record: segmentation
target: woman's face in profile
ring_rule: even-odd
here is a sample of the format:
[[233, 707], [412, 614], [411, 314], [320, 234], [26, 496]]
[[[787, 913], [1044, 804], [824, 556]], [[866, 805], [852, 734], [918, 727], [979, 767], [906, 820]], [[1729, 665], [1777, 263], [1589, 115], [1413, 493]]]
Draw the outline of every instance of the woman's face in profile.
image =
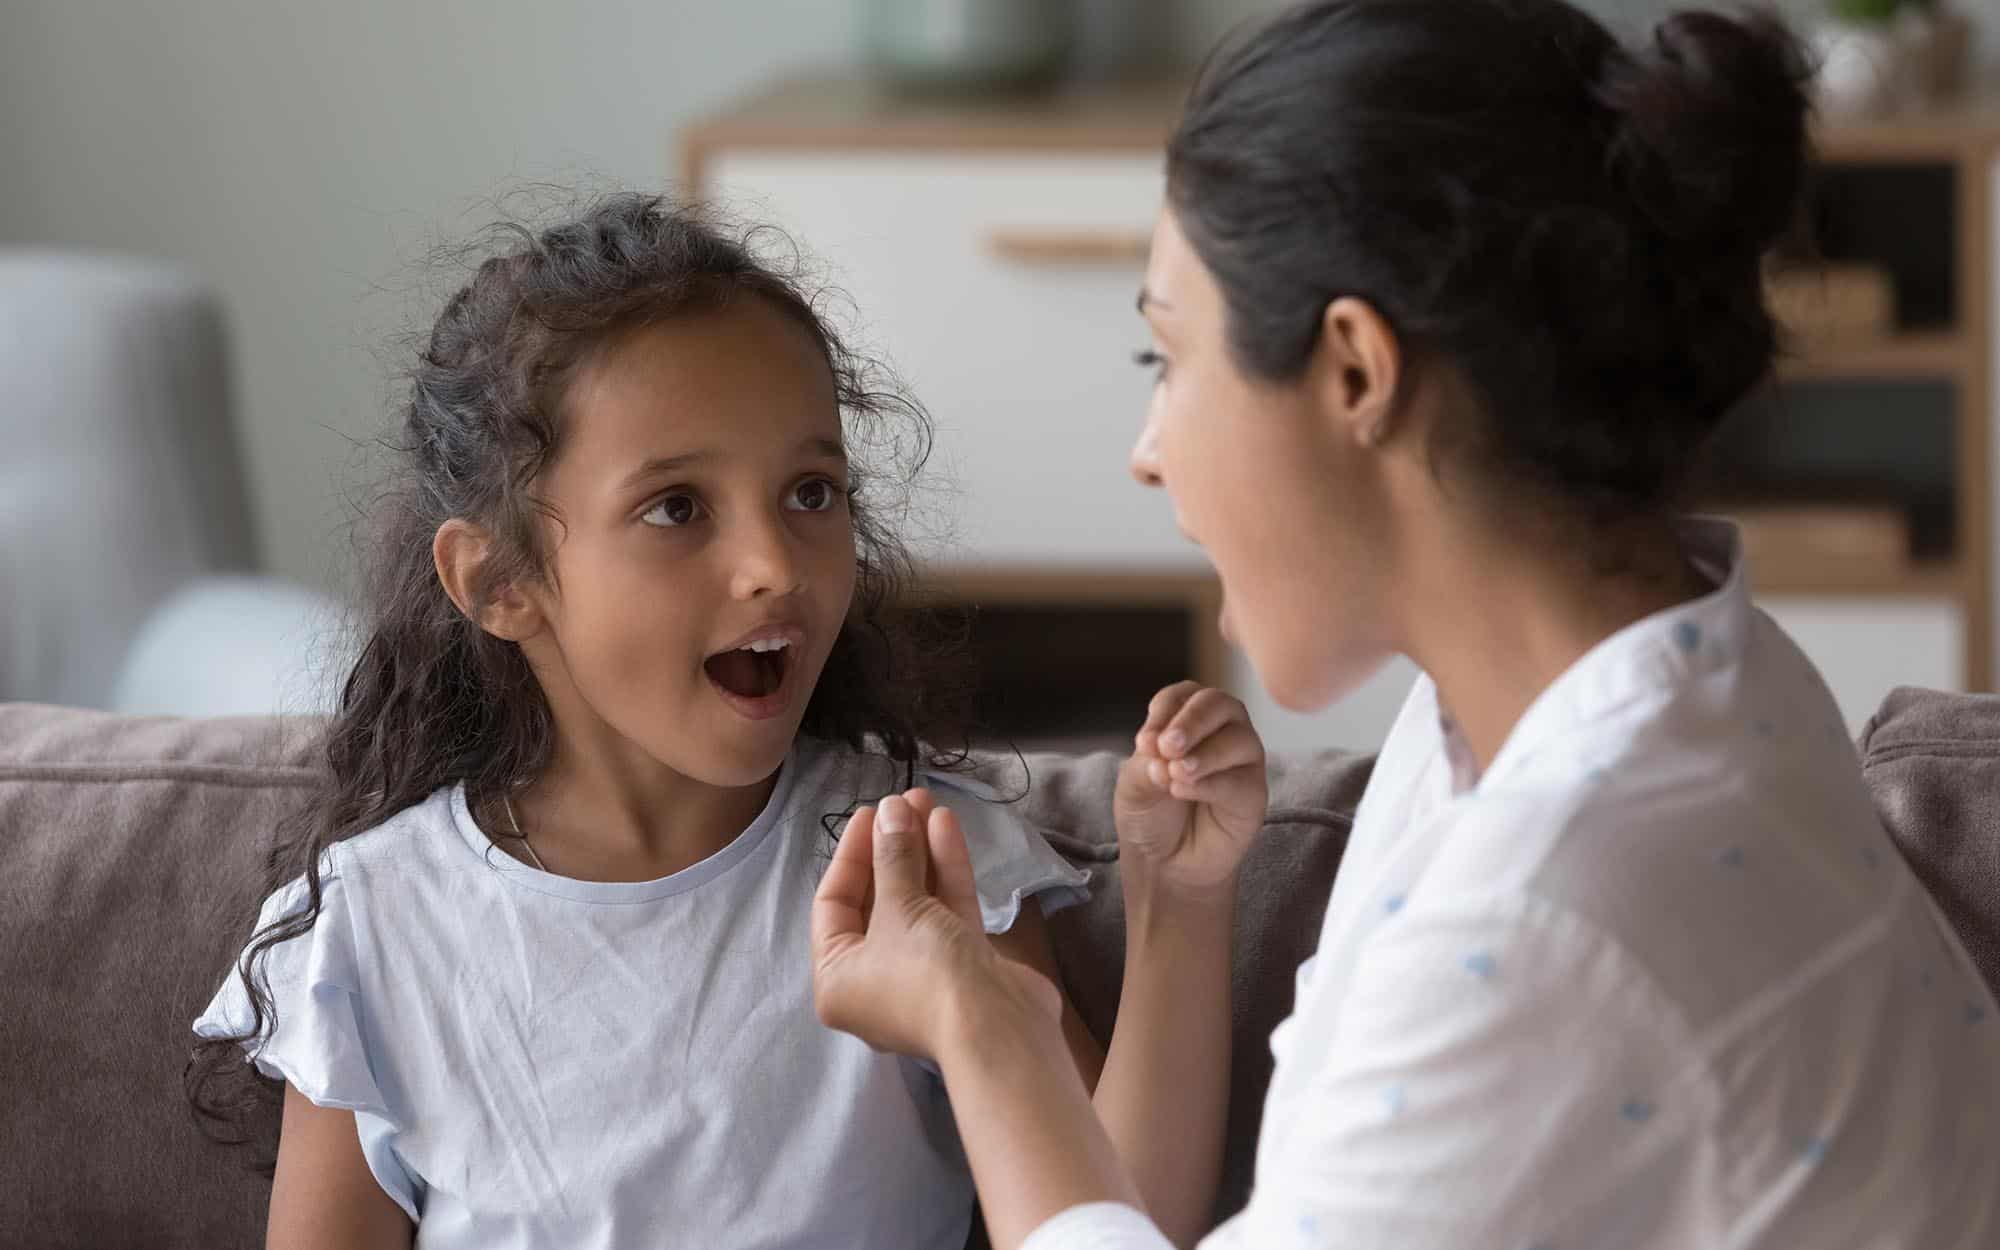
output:
[[1330, 394], [1339, 373], [1310, 366], [1298, 381], [1270, 382], [1244, 374], [1228, 344], [1225, 299], [1212, 274], [1189, 244], [1170, 207], [1158, 220], [1139, 303], [1150, 332], [1157, 379], [1130, 466], [1139, 482], [1168, 491], [1180, 529], [1209, 554], [1224, 587], [1223, 633], [1246, 652], [1271, 696], [1286, 708], [1304, 711], [1323, 706], [1372, 674], [1393, 650], [1382, 618], [1387, 568], [1386, 518], [1378, 467], [1344, 435]]

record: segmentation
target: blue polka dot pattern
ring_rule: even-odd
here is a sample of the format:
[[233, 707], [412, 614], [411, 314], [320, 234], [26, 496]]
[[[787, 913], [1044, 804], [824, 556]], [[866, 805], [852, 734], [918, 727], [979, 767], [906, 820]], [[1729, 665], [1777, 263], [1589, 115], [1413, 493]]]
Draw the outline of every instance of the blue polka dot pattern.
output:
[[1682, 621], [1674, 626], [1673, 637], [1676, 644], [1683, 652], [1691, 654], [1699, 648], [1702, 636], [1700, 627], [1692, 621]]
[[1498, 968], [1497, 961], [1491, 954], [1483, 951], [1468, 955], [1463, 962], [1463, 967], [1469, 972], [1483, 980], [1491, 980], [1497, 973]]
[[1383, 908], [1385, 912], [1392, 915], [1400, 911], [1405, 904], [1406, 896], [1400, 893], [1389, 895], [1383, 902]]

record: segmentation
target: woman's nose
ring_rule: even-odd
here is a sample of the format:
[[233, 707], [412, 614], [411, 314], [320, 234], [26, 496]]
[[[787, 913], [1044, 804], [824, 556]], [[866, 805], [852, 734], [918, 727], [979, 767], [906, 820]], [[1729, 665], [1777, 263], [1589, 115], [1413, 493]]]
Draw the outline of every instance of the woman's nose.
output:
[[1163, 475], [1159, 464], [1157, 450], [1157, 436], [1155, 424], [1150, 418], [1143, 428], [1132, 449], [1129, 462], [1132, 475], [1140, 485], [1148, 487], [1159, 487], [1163, 485]]

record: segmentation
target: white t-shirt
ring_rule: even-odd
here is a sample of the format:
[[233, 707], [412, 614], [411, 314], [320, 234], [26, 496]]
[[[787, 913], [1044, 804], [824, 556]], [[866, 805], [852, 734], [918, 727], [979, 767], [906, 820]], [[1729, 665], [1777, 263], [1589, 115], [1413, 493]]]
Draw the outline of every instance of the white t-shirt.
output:
[[[905, 788], [899, 765], [802, 737], [783, 767], [765, 811], [723, 850], [678, 874], [645, 883], [588, 883], [539, 872], [494, 847], [469, 816], [462, 787], [451, 787], [328, 851], [322, 914], [306, 935], [274, 947], [264, 966], [276, 1003], [276, 1032], [249, 1048], [264, 1073], [285, 1079], [316, 1104], [355, 1111], [364, 1154], [378, 1182], [418, 1223], [416, 1244], [429, 1250], [592, 1250], [644, 1246], [959, 1250], [968, 1230], [973, 1192], [946, 1097], [932, 1072], [820, 1025], [811, 1005], [809, 905], [831, 847], [822, 818]], [[918, 772], [964, 819], [987, 930], [1006, 931], [1029, 895], [1048, 913], [1084, 898], [1088, 879], [976, 781]], [[249, 1002], [233, 972], [194, 1028], [205, 1037], [247, 1031]], [[303, 879], [267, 899], [259, 927], [303, 900]]]
[[[1714, 594], [1632, 625], [1593, 649], [1535, 700], [1483, 777], [1471, 778], [1429, 680], [1419, 682], [1389, 737], [1359, 812], [1314, 957], [1299, 972], [1296, 1011], [1272, 1036], [1275, 1058], [1250, 1205], [1201, 1244], [1208, 1250], [1690, 1250], [1991, 1250], [2000, 1244], [2000, 1012], [1961, 945], [1878, 823], [1844, 724], [1817, 671], [1751, 598], [1732, 529], [1691, 522], [1689, 551], [1723, 582]], [[1132, 1209], [1099, 1203], [1066, 1211], [1034, 1233], [1024, 1250], [1153, 1250], [1167, 1243]]]

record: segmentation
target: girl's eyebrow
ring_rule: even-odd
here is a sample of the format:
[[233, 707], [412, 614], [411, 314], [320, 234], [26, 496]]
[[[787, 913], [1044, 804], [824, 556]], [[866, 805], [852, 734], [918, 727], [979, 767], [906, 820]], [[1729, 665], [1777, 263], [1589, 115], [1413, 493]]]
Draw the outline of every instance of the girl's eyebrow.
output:
[[[649, 458], [622, 479], [617, 489], [623, 490], [655, 477], [685, 469], [717, 458], [717, 453], [710, 449], [701, 449], [673, 456]], [[839, 440], [814, 436], [806, 439], [799, 445], [802, 452], [834, 459], [845, 464], [847, 459], [843, 444]]]

